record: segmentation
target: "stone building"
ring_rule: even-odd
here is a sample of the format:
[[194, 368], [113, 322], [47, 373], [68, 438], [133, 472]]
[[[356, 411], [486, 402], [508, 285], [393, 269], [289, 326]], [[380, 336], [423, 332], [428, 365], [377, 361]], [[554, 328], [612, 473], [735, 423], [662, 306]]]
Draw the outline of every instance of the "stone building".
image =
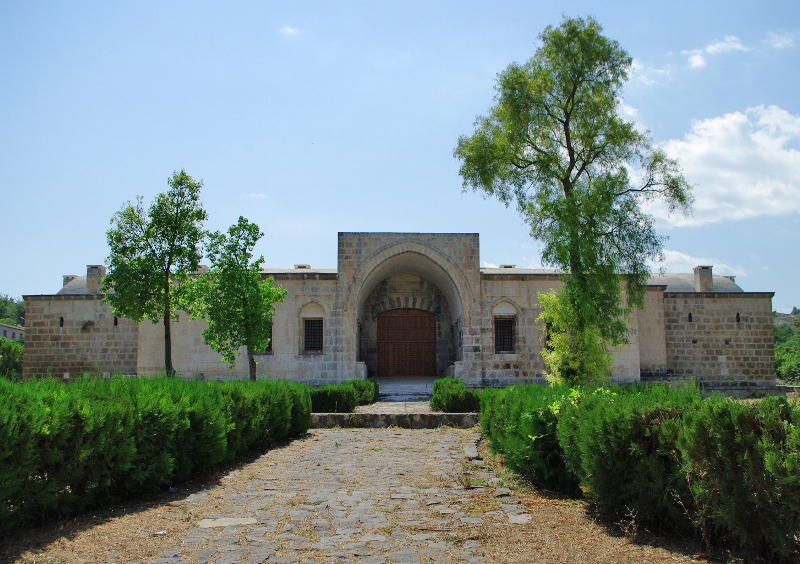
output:
[[0, 323], [0, 337], [11, 340], [24, 340], [24, 336], [25, 330], [22, 326], [14, 324], [4, 323]]
[[[457, 376], [469, 386], [497, 386], [529, 381], [544, 382], [544, 366], [540, 353], [544, 340], [537, 295], [561, 284], [557, 272], [522, 269], [507, 264], [498, 268], [480, 268], [479, 234], [369, 233], [338, 233], [338, 269], [318, 269], [305, 265], [263, 271], [289, 292], [284, 303], [277, 304], [270, 349], [257, 356], [259, 375], [302, 381], [315, 385], [355, 378], [398, 376]], [[698, 378], [710, 387], [758, 388], [775, 387], [771, 292], [743, 292], [732, 277], [713, 275], [711, 266], [699, 266], [690, 274], [653, 275], [646, 290], [645, 307], [629, 317], [630, 343], [614, 351], [613, 380], [624, 382]], [[90, 371], [151, 374], [163, 371], [163, 326], [145, 321], [139, 325], [115, 317], [100, 295], [103, 266], [88, 266], [87, 277], [68, 276], [57, 295], [26, 296], [27, 329], [24, 377]], [[202, 341], [203, 321], [182, 320], [172, 325], [174, 368], [185, 377], [236, 378], [248, 374], [244, 355], [232, 369]]]

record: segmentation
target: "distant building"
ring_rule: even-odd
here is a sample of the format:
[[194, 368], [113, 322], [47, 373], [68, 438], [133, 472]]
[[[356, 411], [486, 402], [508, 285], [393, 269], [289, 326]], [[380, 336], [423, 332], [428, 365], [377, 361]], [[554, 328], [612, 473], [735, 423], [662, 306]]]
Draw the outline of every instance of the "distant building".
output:
[[0, 322], [0, 337], [13, 340], [24, 340], [24, 335], [25, 331], [24, 327], [14, 324], [9, 324]]
[[[479, 234], [367, 233], [338, 233], [338, 269], [316, 269], [299, 263], [294, 269], [267, 269], [261, 275], [272, 277], [289, 292], [284, 303], [276, 305], [271, 347], [257, 357], [259, 375], [320, 384], [355, 378], [394, 376], [456, 376], [471, 386], [499, 386], [522, 382], [545, 382], [545, 368], [541, 355], [546, 330], [539, 321], [538, 294], [562, 285], [557, 272], [516, 268], [513, 264], [490, 269], [479, 267]], [[706, 386], [720, 388], [762, 388], [775, 386], [771, 292], [743, 292], [732, 277], [714, 275], [711, 266], [698, 266], [693, 273], [653, 275], [646, 290], [645, 306], [629, 317], [630, 343], [613, 351], [613, 380], [621, 382], [700, 379]], [[24, 377], [90, 371], [154, 374], [163, 371], [163, 326], [146, 321], [138, 325], [115, 316], [100, 294], [105, 267], [88, 266], [87, 276], [65, 276], [63, 288], [55, 295], [25, 296], [27, 331]], [[172, 326], [173, 367], [183, 376], [227, 379], [243, 377], [249, 372], [243, 356], [232, 370], [202, 339], [204, 323], [183, 317]]]

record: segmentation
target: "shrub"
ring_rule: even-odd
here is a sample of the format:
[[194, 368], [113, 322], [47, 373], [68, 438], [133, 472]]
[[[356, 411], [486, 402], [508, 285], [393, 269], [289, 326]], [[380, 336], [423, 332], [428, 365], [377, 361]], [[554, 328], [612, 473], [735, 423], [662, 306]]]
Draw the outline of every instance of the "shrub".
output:
[[574, 494], [578, 492], [576, 477], [566, 468], [563, 450], [558, 440], [557, 431], [558, 416], [566, 403], [578, 397], [578, 392], [564, 387], [552, 387], [531, 384], [510, 387], [502, 390], [487, 389], [483, 391], [481, 402], [481, 423], [484, 434], [490, 441], [490, 448], [497, 453], [502, 453], [509, 468], [522, 475], [537, 485], [565, 493]]
[[312, 408], [312, 413], [350, 413], [358, 404], [356, 390], [350, 383], [343, 383], [334, 385], [327, 385], [317, 388], [311, 388], [310, 392]]
[[131, 378], [94, 379], [79, 378], [67, 384], [54, 379], [32, 380], [16, 383], [0, 379], [0, 531], [8, 531], [28, 522], [62, 516], [109, 501], [133, 497], [143, 492], [156, 490], [236, 457], [255, 446], [306, 432], [310, 423], [310, 400], [306, 386], [275, 381], [243, 382], [189, 382], [174, 378], [135, 379]]
[[566, 465], [577, 478], [588, 499], [604, 511], [618, 517], [633, 517], [640, 523], [690, 527], [685, 510], [677, 500], [686, 498], [685, 482], [680, 474], [680, 464], [675, 445], [683, 414], [697, 405], [702, 397], [698, 387], [671, 388], [665, 385], [653, 385], [585, 391], [579, 401], [567, 404], [558, 421], [558, 437], [565, 454]]
[[433, 390], [433, 396], [429, 403], [432, 410], [450, 413], [468, 413], [480, 411], [480, 392], [476, 390], [468, 388], [457, 378], [445, 378], [434, 381]]
[[350, 385], [355, 389], [357, 404], [360, 405], [366, 405], [377, 401], [379, 396], [379, 386], [376, 380], [364, 379], [362, 380], [351, 380], [345, 383]]
[[800, 530], [800, 406], [788, 402], [785, 397], [769, 397], [758, 403], [747, 403], [714, 396], [703, 403], [697, 411], [686, 413], [684, 429], [678, 440], [685, 475], [696, 507], [695, 519], [707, 542], [729, 538], [741, 546], [784, 555], [799, 549], [797, 535]]

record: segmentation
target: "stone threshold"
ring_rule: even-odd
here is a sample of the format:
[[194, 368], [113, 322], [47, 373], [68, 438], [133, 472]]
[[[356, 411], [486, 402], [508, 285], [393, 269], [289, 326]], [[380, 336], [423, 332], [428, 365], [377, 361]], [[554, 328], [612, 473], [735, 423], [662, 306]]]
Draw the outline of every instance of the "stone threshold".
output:
[[431, 429], [445, 426], [464, 429], [473, 427], [479, 423], [479, 413], [473, 413], [326, 413], [311, 413], [311, 428], [377, 428], [396, 427], [412, 429]]

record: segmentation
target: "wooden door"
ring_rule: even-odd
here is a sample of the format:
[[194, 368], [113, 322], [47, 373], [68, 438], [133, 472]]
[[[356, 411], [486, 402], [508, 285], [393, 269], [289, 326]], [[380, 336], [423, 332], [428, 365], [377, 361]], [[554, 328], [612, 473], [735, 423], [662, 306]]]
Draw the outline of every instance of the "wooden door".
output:
[[436, 377], [436, 322], [434, 314], [423, 310], [413, 309], [396, 309], [379, 314], [377, 324], [378, 364], [378, 377], [403, 376], [415, 376]]

